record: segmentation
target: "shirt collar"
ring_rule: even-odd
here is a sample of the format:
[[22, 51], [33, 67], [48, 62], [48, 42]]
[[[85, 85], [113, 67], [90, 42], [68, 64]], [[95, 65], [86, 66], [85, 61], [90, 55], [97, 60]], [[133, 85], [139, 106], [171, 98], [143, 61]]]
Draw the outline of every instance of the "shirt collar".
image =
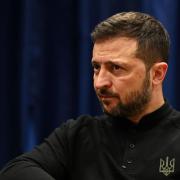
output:
[[166, 119], [167, 115], [172, 112], [172, 108], [171, 107], [167, 101], [165, 101], [165, 103], [158, 109], [149, 114], [145, 115], [140, 121], [138, 124], [134, 124], [133, 122], [126, 118], [111, 118], [112, 120], [112, 124], [118, 128], [121, 127], [119, 128], [127, 129], [131, 128], [139, 130], [145, 130], [150, 129], [157, 125], [158, 124], [162, 121]]

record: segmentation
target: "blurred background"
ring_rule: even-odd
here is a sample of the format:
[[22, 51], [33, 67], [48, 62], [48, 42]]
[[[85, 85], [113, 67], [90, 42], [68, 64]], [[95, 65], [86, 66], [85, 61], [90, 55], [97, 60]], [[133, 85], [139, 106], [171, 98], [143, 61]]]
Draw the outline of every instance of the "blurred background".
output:
[[102, 113], [93, 89], [92, 82], [91, 55], [92, 43], [90, 38], [90, 34], [96, 24], [108, 17], [116, 13], [123, 11], [138, 11], [148, 13], [154, 16], [162, 22], [169, 32], [171, 39], [170, 62], [168, 75], [165, 81], [164, 89], [165, 95], [169, 102], [180, 111], [180, 81], [179, 77], [180, 57], [179, 53], [180, 47], [180, 0], [52, 0], [7, 0], [0, 3], [0, 168], [9, 160], [22, 153], [31, 150], [33, 146], [40, 143], [55, 128], [70, 118], [75, 118], [81, 114], [87, 114], [96, 115]]

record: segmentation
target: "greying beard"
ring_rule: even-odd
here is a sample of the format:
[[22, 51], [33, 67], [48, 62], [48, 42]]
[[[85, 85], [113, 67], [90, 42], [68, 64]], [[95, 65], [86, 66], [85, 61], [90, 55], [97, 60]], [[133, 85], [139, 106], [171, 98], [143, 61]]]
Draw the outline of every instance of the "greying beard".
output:
[[142, 89], [140, 90], [133, 91], [128, 94], [125, 98], [125, 102], [127, 102], [128, 103], [124, 103], [121, 101], [119, 102], [116, 107], [112, 108], [112, 109], [109, 113], [103, 106], [103, 112], [107, 114], [114, 117], [125, 117], [127, 118], [135, 116], [143, 112], [146, 107], [146, 106], [149, 102], [151, 98], [150, 80], [149, 73], [147, 73], [145, 78], [143, 82]]

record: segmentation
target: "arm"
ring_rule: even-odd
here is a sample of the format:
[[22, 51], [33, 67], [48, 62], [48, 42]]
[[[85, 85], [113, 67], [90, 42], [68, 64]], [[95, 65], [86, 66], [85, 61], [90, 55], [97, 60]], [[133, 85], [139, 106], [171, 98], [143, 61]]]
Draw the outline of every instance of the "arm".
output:
[[9, 162], [5, 168], [0, 172], [0, 180], [12, 180], [10, 179], [17, 180], [51, 180], [60, 179], [65, 180], [67, 175], [68, 153], [68, 149], [67, 140], [66, 136], [67, 124], [64, 124], [64, 125], [57, 129], [39, 146], [35, 148], [32, 152], [28, 153], [26, 153], [20, 156]]

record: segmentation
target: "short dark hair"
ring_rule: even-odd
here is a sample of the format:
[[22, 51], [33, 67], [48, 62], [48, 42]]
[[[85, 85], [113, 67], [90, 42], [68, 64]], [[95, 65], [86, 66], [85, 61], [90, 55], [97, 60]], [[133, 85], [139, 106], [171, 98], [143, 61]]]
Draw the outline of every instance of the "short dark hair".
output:
[[168, 61], [170, 41], [168, 33], [162, 24], [157, 20], [153, 17], [147, 14], [138, 12], [123, 12], [114, 15], [103, 21], [96, 26], [94, 30], [91, 34], [92, 39], [94, 43], [98, 40], [102, 40], [118, 36], [123, 37], [133, 38], [137, 40], [137, 46], [136, 57], [137, 57], [143, 60], [146, 66], [146, 67], [150, 67], [156, 62], [160, 61], [168, 63]]

